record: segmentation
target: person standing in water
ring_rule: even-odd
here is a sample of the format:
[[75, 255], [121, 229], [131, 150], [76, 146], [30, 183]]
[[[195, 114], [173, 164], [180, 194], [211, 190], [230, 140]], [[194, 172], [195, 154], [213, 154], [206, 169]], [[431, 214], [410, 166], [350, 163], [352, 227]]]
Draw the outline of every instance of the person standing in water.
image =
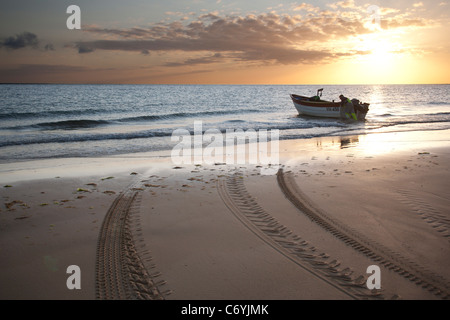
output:
[[357, 120], [356, 114], [354, 109], [353, 104], [350, 99], [341, 94], [339, 97], [341, 101], [340, 112], [340, 118], [343, 119], [350, 119]]

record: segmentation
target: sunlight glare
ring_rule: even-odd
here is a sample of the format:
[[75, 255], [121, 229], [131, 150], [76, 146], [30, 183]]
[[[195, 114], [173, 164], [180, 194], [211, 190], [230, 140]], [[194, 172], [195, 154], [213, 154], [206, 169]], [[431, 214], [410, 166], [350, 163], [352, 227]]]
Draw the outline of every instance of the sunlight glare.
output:
[[362, 36], [359, 40], [359, 44], [356, 49], [359, 51], [367, 53], [360, 56], [357, 61], [364, 71], [365, 75], [374, 79], [393, 78], [397, 76], [399, 58], [403, 56], [402, 52], [404, 51], [402, 45], [398, 39], [398, 35], [389, 34], [388, 32], [380, 31]]

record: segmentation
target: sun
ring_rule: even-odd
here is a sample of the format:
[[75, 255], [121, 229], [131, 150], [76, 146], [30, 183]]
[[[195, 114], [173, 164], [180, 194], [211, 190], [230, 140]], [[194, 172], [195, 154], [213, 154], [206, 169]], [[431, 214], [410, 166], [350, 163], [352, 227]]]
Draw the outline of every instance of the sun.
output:
[[395, 76], [395, 70], [397, 69], [398, 63], [404, 51], [401, 42], [396, 40], [396, 38], [389, 34], [382, 32], [375, 32], [360, 37], [354, 49], [361, 53], [354, 61], [364, 72], [368, 76], [379, 79], [384, 79]]
[[393, 30], [379, 30], [350, 38], [336, 44], [337, 49], [351, 53], [336, 63], [336, 67], [333, 72], [335, 81], [342, 83], [378, 84], [403, 83], [411, 80], [411, 57], [407, 46], [405, 46], [405, 36]]
[[371, 43], [372, 49], [371, 47], [370, 52], [367, 56], [367, 63], [373, 67], [371, 68], [380, 69], [390, 68], [395, 56], [395, 50], [392, 43], [388, 41], [384, 40], [376, 41]]

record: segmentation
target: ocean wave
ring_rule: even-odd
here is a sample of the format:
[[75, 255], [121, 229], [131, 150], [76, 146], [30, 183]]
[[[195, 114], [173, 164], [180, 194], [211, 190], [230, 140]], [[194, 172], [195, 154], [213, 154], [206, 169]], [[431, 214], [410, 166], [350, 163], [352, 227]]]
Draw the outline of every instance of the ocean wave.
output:
[[185, 118], [207, 116], [213, 116], [230, 115], [250, 113], [258, 113], [262, 111], [254, 109], [240, 109], [238, 110], [221, 110], [215, 111], [193, 112], [184, 112], [167, 114], [157, 115], [145, 115], [141, 116], [131, 117], [117, 119], [114, 121], [121, 122], [137, 122], [141, 121], [162, 120], [169, 120], [179, 118]]
[[85, 109], [81, 110], [54, 110], [50, 111], [28, 112], [14, 112], [0, 113], [0, 119], [9, 119], [7, 120], [14, 119], [21, 120], [37, 118], [42, 118], [68, 116], [73, 116], [88, 115], [105, 113], [110, 112], [110, 110], [102, 109]]
[[[145, 115], [104, 120], [82, 119], [72, 119], [49, 122], [43, 122], [22, 126], [22, 125], [3, 128], [9, 130], [23, 130], [32, 129], [55, 130], [71, 130], [94, 127], [102, 125], [108, 125], [124, 123], [157, 121], [160, 120], [171, 120], [181, 118], [190, 118], [208, 116], [213, 116], [230, 115], [250, 113], [257, 113], [262, 111], [254, 109], [243, 109], [239, 110], [226, 110], [197, 112], [189, 112], [175, 113], [156, 115]], [[31, 117], [43, 114], [41, 113], [17, 113], [16, 115]], [[0, 118], [4, 115], [0, 114]]]
[[[171, 127], [173, 128], [158, 129], [156, 130], [152, 129], [139, 131], [116, 133], [79, 133], [75, 133], [47, 134], [25, 134], [17, 135], [5, 141], [0, 141], [0, 147], [40, 144], [53, 143], [75, 143], [91, 141], [116, 140], [124, 140], [141, 139], [159, 137], [171, 137], [174, 133], [178, 134], [182, 132], [194, 135], [194, 128], [181, 128]], [[248, 124], [242, 127], [231, 128], [225, 124], [214, 126], [203, 125], [202, 130], [202, 134], [208, 133], [208, 129], [216, 129], [224, 134], [232, 130], [242, 130], [246, 132], [250, 131], [269, 130], [278, 130], [282, 131], [287, 130], [336, 127], [345, 126], [345, 124], [340, 124], [336, 122], [332, 123], [317, 123], [304, 122], [300, 123], [282, 124], [277, 125], [266, 123], [258, 123]], [[67, 121], [45, 124], [45, 127], [55, 129], [64, 126], [70, 127], [83, 125], [86, 126], [92, 126], [101, 125], [107, 121], [95, 121], [81, 120], [79, 121]], [[177, 129], [184, 130], [176, 132]]]
[[48, 122], [40, 123], [33, 125], [27, 126], [29, 127], [45, 129], [54, 130], [60, 129], [69, 130], [73, 130], [81, 128], [89, 128], [107, 124], [111, 122], [104, 120], [64, 120], [66, 121]]
[[100, 134], [91, 134], [59, 135], [51, 136], [47, 135], [43, 136], [28, 135], [19, 137], [17, 140], [1, 141], [0, 143], [0, 147], [4, 147], [26, 145], [56, 143], [74, 143], [91, 141], [122, 140], [140, 139], [147, 138], [172, 136], [172, 131], [168, 132], [160, 131], [141, 131], [139, 132], [122, 133]]
[[[205, 123], [202, 128], [202, 133], [206, 133], [210, 129], [216, 129], [223, 133], [233, 130], [280, 130], [280, 137], [307, 137], [327, 135], [332, 135], [344, 131], [362, 131], [387, 127], [423, 124], [439, 124], [450, 125], [450, 113], [444, 113], [437, 119], [435, 114], [431, 117], [426, 117], [422, 119], [412, 118], [401, 118], [390, 121], [369, 120], [364, 123], [348, 123], [334, 119], [315, 119], [287, 118], [285, 122], [275, 123], [267, 121], [240, 121], [224, 119], [220, 122], [212, 123]], [[107, 125], [118, 120], [86, 120], [69, 120], [39, 123], [31, 126], [47, 130], [38, 134], [32, 132], [28, 132], [0, 137], [0, 147], [60, 143], [79, 143], [91, 141], [146, 139], [158, 137], [169, 137], [173, 135], [176, 129], [183, 129], [185, 133], [194, 134], [193, 122], [187, 127], [179, 128], [173, 123], [164, 128], [150, 128], [146, 130], [104, 133], [98, 132], [78, 132], [74, 129]], [[196, 115], [217, 114], [217, 112], [200, 112], [196, 113], [180, 113], [168, 115], [172, 117], [183, 117]], [[135, 121], [142, 121], [142, 116], [121, 119], [126, 122]], [[126, 130], [133, 130], [133, 126], [129, 126]], [[65, 129], [57, 132], [56, 129]]]
[[225, 122], [230, 123], [243, 123], [247, 122], [246, 120], [238, 119], [231, 119], [233, 120], [228, 120]]

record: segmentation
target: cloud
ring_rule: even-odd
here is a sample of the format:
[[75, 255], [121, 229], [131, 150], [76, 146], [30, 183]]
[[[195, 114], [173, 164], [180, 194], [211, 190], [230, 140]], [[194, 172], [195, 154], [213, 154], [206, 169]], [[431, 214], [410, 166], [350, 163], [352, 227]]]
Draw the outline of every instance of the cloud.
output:
[[[314, 43], [325, 42], [332, 37], [345, 37], [371, 31], [365, 29], [361, 21], [347, 21], [336, 15], [319, 16], [303, 20], [300, 24], [297, 18], [272, 13], [268, 14], [240, 16], [230, 16], [220, 17], [215, 13], [204, 15], [185, 25], [180, 22], [173, 22], [169, 24], [158, 24], [148, 28], [110, 29], [95, 27], [84, 28], [84, 32], [95, 33], [107, 38], [91, 41], [79, 42], [74, 45], [80, 53], [88, 53], [98, 50], [110, 50], [144, 52], [160, 51], [211, 52], [216, 55], [202, 58], [189, 59], [182, 62], [170, 62], [166, 66], [176, 66], [190, 64], [202, 64], [218, 62], [225, 59], [231, 59], [237, 61], [250, 61], [268, 63], [290, 64], [311, 62], [334, 57], [327, 51], [314, 49]], [[116, 35], [116, 39], [109, 38]]]
[[314, 7], [314, 6], [308, 3], [303, 3], [293, 8], [294, 11], [299, 11], [303, 10], [309, 12], [317, 12], [321, 10], [317, 7]]
[[[37, 35], [33, 33], [29, 32], [24, 32], [14, 36], [10, 36], [0, 41], [0, 48], [5, 48], [8, 50], [16, 50], [28, 47], [34, 49], [40, 49], [40, 41]], [[44, 45], [42, 50], [47, 51], [54, 51], [55, 49], [52, 43], [48, 43]]]
[[81, 66], [61, 65], [39, 64], [22, 64], [1, 68], [0, 71], [0, 82], [45, 82], [47, 81], [42, 79], [50, 79], [56, 77], [66, 76], [68, 74], [81, 74], [87, 71], [91, 71], [89, 68]]
[[197, 58], [188, 59], [183, 62], [170, 62], [165, 64], [165, 66], [170, 67], [177, 67], [187, 65], [191, 66], [194, 65], [209, 64], [219, 62], [222, 57], [223, 59], [223, 54], [219, 53], [217, 53], [211, 56], [208, 56]]
[[15, 50], [27, 47], [38, 48], [39, 41], [37, 35], [34, 34], [29, 32], [23, 32], [23, 33], [13, 36], [8, 37], [0, 42], [0, 47], [6, 47], [4, 48]]
[[[83, 31], [93, 33], [99, 34], [103, 36], [111, 37], [130, 38], [141, 38], [151, 36], [149, 33], [150, 29], [136, 28], [138, 27], [123, 30], [119, 29], [101, 28], [97, 26], [84, 26]], [[155, 32], [159, 29], [155, 26]]]
[[2, 72], [12, 72], [15, 74], [63, 74], [71, 72], [83, 72], [91, 69], [83, 66], [60, 65], [42, 64], [21, 64], [13, 68], [2, 70]]
[[[307, 11], [306, 16], [271, 13], [257, 15], [251, 14], [243, 16], [233, 15], [221, 16], [218, 11], [194, 16], [189, 21], [161, 22], [148, 27], [137, 27], [124, 29], [104, 28], [97, 26], [85, 26], [83, 32], [99, 35], [99, 39], [90, 41], [82, 41], [72, 44], [81, 55], [99, 50], [134, 52], [146, 55], [152, 52], [184, 52], [183, 58], [177, 61], [165, 62], [161, 65], [171, 67], [193, 65], [204, 65], [223, 62], [247, 62], [261, 64], [281, 64], [285, 65], [324, 62], [328, 62], [334, 59], [363, 54], [350, 48], [340, 48], [336, 46], [339, 40], [348, 40], [354, 37], [374, 32], [367, 24], [366, 10], [356, 6], [354, 0], [342, 0], [329, 5], [337, 10], [323, 10], [310, 4], [303, 3], [294, 7], [295, 11]], [[426, 27], [430, 21], [419, 18], [406, 18], [396, 15], [397, 10], [387, 8], [390, 17], [385, 17], [381, 22], [383, 29], [422, 27]], [[181, 16], [180, 12], [168, 14]]]
[[329, 7], [336, 9], [340, 7], [341, 8], [354, 8], [356, 7], [354, 1], [355, 0], [342, 0], [344, 1], [335, 2], [337, 3], [328, 4]]
[[53, 44], [47, 44], [44, 46], [44, 50], [47, 51], [53, 51], [55, 50]]
[[431, 22], [423, 19], [417, 18], [415, 19], [396, 19], [382, 20], [381, 23], [381, 27], [384, 29], [402, 28], [421, 27], [425, 27], [430, 26], [433, 24]]
[[398, 9], [390, 8], [386, 7], [382, 7], [380, 10], [381, 15], [385, 15], [394, 14], [400, 12], [400, 10]]
[[78, 53], [82, 54], [85, 53], [90, 53], [96, 50], [92, 47], [87, 46], [89, 45], [80, 44], [76, 46], [78, 49]]

